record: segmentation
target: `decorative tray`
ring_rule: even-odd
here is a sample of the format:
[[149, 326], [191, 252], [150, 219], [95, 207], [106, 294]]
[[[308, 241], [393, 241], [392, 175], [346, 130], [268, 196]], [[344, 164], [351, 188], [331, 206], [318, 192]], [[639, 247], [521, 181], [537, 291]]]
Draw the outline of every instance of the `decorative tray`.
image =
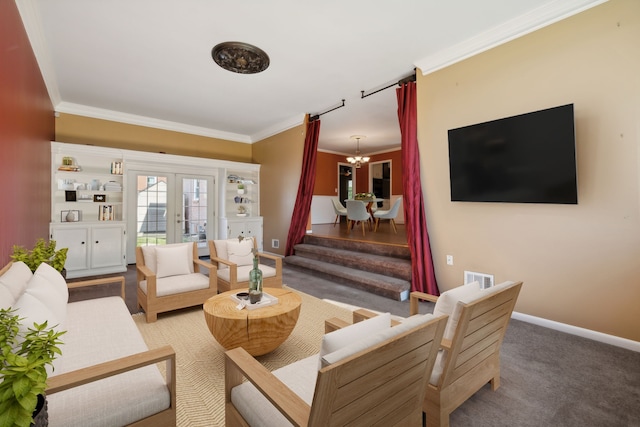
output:
[[247, 299], [238, 298], [237, 294], [233, 294], [230, 296], [232, 300], [239, 304], [241, 304], [249, 310], [253, 310], [269, 306], [274, 305], [278, 303], [278, 298], [267, 293], [263, 292], [261, 301], [254, 304], [250, 303], [247, 295]]

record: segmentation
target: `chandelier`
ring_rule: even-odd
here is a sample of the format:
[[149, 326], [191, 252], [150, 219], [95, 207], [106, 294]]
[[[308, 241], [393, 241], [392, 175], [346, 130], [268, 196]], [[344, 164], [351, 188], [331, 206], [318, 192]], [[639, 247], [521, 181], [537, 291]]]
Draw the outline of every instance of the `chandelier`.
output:
[[347, 161], [352, 164], [355, 164], [355, 168], [360, 168], [362, 163], [367, 163], [370, 159], [370, 157], [364, 157], [360, 155], [359, 144], [359, 140], [367, 137], [363, 135], [354, 135], [349, 138], [352, 140], [356, 139], [356, 151], [354, 157], [347, 157]]

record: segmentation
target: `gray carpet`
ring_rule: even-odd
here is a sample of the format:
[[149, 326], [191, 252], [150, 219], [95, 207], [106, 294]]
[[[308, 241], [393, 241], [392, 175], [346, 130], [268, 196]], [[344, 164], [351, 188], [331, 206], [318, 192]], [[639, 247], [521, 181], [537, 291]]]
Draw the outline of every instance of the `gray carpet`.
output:
[[[502, 349], [501, 387], [493, 393], [487, 385], [456, 410], [450, 418], [452, 427], [485, 426], [640, 426], [640, 353], [589, 340], [516, 320], [511, 320]], [[322, 299], [328, 299], [402, 316], [409, 314], [409, 301], [400, 302], [340, 285], [285, 267], [283, 271], [285, 284], [293, 288]], [[135, 267], [130, 265], [126, 275], [127, 303], [133, 314], [137, 311], [135, 299]], [[420, 313], [432, 312], [433, 304], [424, 302], [420, 307]], [[70, 300], [94, 297], [88, 293], [71, 295]], [[118, 294], [118, 286], [98, 292]]]

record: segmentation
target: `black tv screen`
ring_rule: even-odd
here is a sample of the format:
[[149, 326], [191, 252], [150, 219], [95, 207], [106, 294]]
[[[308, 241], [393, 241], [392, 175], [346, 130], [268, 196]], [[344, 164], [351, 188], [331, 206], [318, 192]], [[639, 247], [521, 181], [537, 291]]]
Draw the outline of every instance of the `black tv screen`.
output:
[[577, 204], [577, 185], [573, 104], [543, 110], [454, 129], [448, 131], [451, 192], [451, 201]]

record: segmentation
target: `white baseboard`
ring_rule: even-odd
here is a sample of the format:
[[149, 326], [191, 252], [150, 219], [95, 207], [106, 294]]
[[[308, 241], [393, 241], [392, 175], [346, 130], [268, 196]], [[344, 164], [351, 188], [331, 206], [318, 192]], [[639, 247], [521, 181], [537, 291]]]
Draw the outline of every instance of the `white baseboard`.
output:
[[640, 352], [640, 342], [627, 339], [591, 330], [557, 322], [538, 317], [516, 312], [512, 312], [512, 318], [518, 320], [559, 331], [605, 343], [630, 350]]

